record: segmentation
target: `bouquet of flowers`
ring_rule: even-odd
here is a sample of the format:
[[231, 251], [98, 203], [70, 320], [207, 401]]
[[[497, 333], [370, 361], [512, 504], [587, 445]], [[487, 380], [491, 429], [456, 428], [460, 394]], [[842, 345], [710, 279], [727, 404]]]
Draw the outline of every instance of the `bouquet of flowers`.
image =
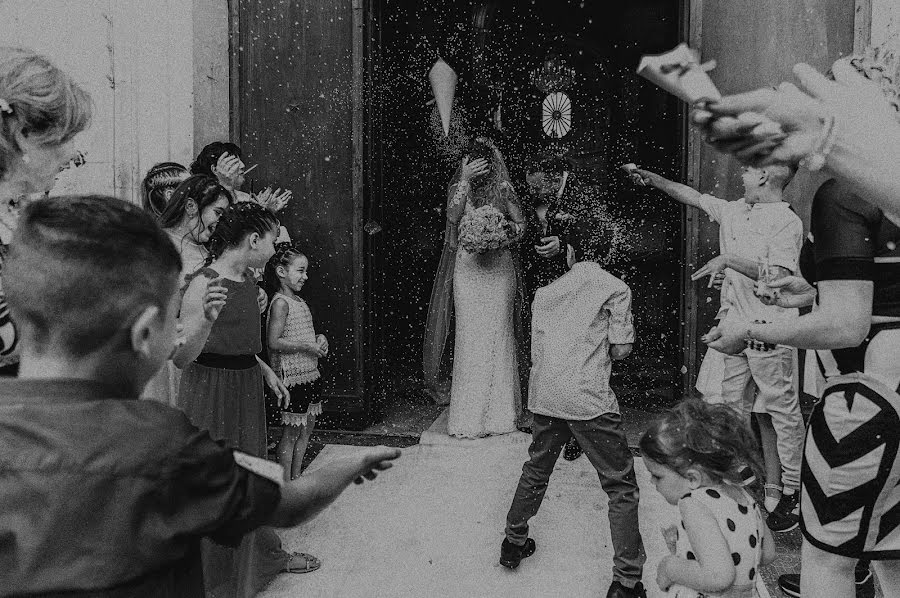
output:
[[476, 209], [467, 211], [462, 218], [459, 225], [458, 234], [459, 243], [467, 252], [480, 254], [506, 247], [509, 243], [509, 235], [505, 216], [497, 209], [491, 205], [486, 205]]

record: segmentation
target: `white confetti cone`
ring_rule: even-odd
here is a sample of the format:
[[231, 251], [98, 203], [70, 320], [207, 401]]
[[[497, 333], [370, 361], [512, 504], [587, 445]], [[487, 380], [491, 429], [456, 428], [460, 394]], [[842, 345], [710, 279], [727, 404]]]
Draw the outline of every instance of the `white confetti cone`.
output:
[[449, 134], [449, 130], [451, 114], [458, 78], [457, 74], [444, 60], [439, 58], [429, 73], [429, 78], [438, 109], [440, 115], [445, 136]]
[[717, 101], [721, 99], [721, 95], [706, 72], [715, 66], [713, 61], [700, 65], [698, 53], [682, 43], [672, 51], [659, 55], [642, 57], [637, 72], [641, 76], [690, 104], [694, 104], [704, 101]]

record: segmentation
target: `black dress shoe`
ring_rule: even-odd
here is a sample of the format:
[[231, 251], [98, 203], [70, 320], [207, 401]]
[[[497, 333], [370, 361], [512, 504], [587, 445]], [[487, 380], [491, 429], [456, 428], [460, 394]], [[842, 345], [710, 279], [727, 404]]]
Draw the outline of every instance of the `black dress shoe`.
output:
[[502, 543], [501, 548], [500, 564], [510, 569], [516, 569], [519, 565], [522, 559], [526, 558], [533, 555], [536, 549], [536, 543], [532, 538], [528, 538], [524, 545], [520, 546], [511, 543], [505, 538]]
[[611, 585], [607, 594], [607, 598], [647, 598], [646, 592], [641, 582], [637, 582], [633, 588], [630, 588], [623, 585], [618, 581], [614, 581]]
[[571, 437], [565, 446], [563, 452], [564, 459], [568, 461], [573, 461], [583, 454], [583, 449], [575, 438]]

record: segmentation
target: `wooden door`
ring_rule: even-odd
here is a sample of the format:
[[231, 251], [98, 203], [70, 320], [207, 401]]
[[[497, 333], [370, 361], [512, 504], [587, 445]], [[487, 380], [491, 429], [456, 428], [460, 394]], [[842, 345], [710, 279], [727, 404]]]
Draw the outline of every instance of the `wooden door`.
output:
[[[855, 20], [859, 18], [854, 3], [843, 0], [808, 0], [804, 2], [785, 2], [781, 0], [760, 0], [751, 3], [716, 0], [689, 0], [689, 44], [701, 51], [703, 60], [715, 59], [718, 67], [710, 74], [723, 94], [732, 94], [793, 80], [792, 66], [803, 61], [825, 71], [838, 58], [854, 51]], [[718, 227], [695, 209], [686, 212], [686, 255], [693, 258], [685, 270], [685, 322], [684, 348], [688, 387], [692, 387], [704, 348], [697, 338], [711, 328], [719, 303], [718, 292], [690, 281], [689, 275], [718, 253]], [[701, 191], [727, 199], [738, 199], [743, 193], [740, 176], [740, 166], [732, 157], [720, 154], [704, 143], [695, 131], [689, 135], [687, 183]], [[802, 170], [788, 189], [789, 200], [808, 228], [808, 214], [813, 194], [821, 180]]]
[[364, 410], [365, 373], [364, 352], [365, 305], [362, 224], [362, 15], [361, 0], [231, 0], [232, 54], [232, 137], [242, 147], [247, 165], [260, 164], [249, 176], [245, 189], [255, 191], [267, 185], [293, 190], [293, 200], [280, 216], [291, 236], [308, 253], [311, 269], [305, 295], [313, 311], [316, 328], [328, 336], [332, 353], [323, 363], [328, 410], [358, 414]]

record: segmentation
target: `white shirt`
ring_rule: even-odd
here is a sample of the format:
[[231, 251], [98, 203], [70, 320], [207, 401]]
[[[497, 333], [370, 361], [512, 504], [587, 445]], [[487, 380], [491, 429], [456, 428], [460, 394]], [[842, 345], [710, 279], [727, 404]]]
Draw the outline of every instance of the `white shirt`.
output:
[[[796, 274], [803, 235], [802, 222], [786, 202], [748, 204], [743, 198], [735, 201], [727, 201], [704, 193], [698, 201], [711, 220], [720, 224], [719, 234], [720, 254], [732, 254], [758, 263], [765, 258], [767, 249], [770, 265], [782, 267]], [[738, 317], [771, 322], [797, 315], [797, 310], [764, 305], [754, 294], [755, 281], [741, 273], [729, 268], [725, 270], [725, 278], [721, 295], [722, 305], [717, 320]]]
[[532, 365], [529, 390], [529, 409], [537, 414], [569, 420], [589, 420], [606, 413], [620, 413], [616, 397], [609, 385], [612, 363], [609, 353], [610, 344], [633, 344], [635, 336], [631, 310], [631, 291], [625, 283], [592, 262], [578, 262], [564, 275], [550, 284], [537, 290], [533, 304], [532, 327]]

